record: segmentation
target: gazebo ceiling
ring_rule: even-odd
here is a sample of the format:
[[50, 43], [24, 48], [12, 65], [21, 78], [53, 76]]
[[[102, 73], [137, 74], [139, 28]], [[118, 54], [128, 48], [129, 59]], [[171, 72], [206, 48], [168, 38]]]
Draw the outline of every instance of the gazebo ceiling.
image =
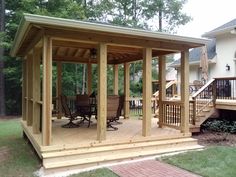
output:
[[89, 62], [96, 63], [96, 59], [91, 59], [91, 51], [97, 49], [99, 43], [106, 43], [108, 47], [107, 49], [108, 63], [111, 64], [116, 64], [138, 60], [141, 60], [143, 56], [143, 48], [152, 48], [152, 56], [155, 57], [183, 51], [204, 45], [208, 40], [203, 39], [186, 37], [148, 31], [109, 25], [105, 24], [94, 23], [57, 18], [29, 14], [25, 14], [16, 35], [11, 53], [12, 56], [19, 56], [24, 57], [28, 52], [32, 50], [34, 46], [39, 44], [40, 39], [44, 36], [50, 36], [52, 40], [52, 54], [53, 60], [69, 62], [82, 62], [84, 63]]

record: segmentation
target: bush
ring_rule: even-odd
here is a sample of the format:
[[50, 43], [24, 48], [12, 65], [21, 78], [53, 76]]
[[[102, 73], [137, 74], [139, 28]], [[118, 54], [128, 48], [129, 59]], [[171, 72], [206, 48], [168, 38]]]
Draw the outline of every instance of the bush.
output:
[[206, 122], [202, 124], [202, 129], [215, 132], [219, 132], [232, 133], [236, 133], [236, 121], [220, 120], [210, 120], [206, 121]]

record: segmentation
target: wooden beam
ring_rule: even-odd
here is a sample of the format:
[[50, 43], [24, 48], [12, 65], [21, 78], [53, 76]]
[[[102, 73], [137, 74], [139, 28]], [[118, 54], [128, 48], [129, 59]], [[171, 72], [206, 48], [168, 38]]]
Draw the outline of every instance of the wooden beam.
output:
[[100, 143], [101, 141], [106, 139], [106, 133], [107, 107], [107, 45], [103, 43], [101, 43], [99, 44], [98, 55], [98, 106], [97, 133], [97, 139], [98, 139]]
[[61, 62], [57, 62], [57, 87], [56, 91], [57, 99], [57, 105], [58, 111], [57, 118], [60, 119], [61, 119], [62, 115], [62, 108], [60, 96], [62, 95], [62, 64]]
[[189, 51], [187, 50], [181, 52], [181, 102], [183, 102], [183, 107], [181, 110], [181, 132], [184, 133], [189, 133]]
[[27, 93], [28, 91], [27, 97], [27, 101], [28, 99], [27, 104], [27, 126], [32, 126], [33, 120], [33, 76], [32, 78], [33, 72], [33, 56], [32, 54], [28, 54], [27, 57], [28, 63], [27, 61], [28, 67], [28, 73], [27, 71], [28, 77], [27, 76], [28, 81], [26, 82], [28, 82], [27, 87], [28, 85]]
[[159, 65], [158, 63], [159, 69], [159, 104], [158, 102], [159, 108], [159, 127], [162, 128], [163, 118], [164, 114], [163, 113], [163, 102], [166, 98], [166, 61], [164, 56], [160, 56], [159, 59]]
[[44, 32], [43, 30], [39, 30], [36, 34], [37, 35], [34, 35], [33, 39], [32, 37], [33, 41], [32, 39], [28, 45], [27, 43], [27, 47], [23, 50], [21, 51], [23, 51], [23, 55], [26, 55], [30, 51], [37, 45], [39, 45], [39, 41], [40, 43], [43, 36]]
[[93, 64], [89, 63], [87, 65], [87, 91], [88, 95], [91, 95], [92, 91], [92, 65]]
[[151, 108], [152, 104], [151, 100], [152, 90], [151, 88], [152, 84], [151, 80], [152, 76], [152, 49], [150, 48], [145, 48], [143, 51], [143, 111], [142, 130], [142, 135], [145, 136], [150, 136], [151, 134], [151, 117], [152, 119]]
[[129, 109], [129, 105], [130, 89], [130, 63], [124, 63], [124, 93], [125, 97], [124, 110], [124, 118], [129, 118], [130, 111]]
[[41, 87], [40, 70], [41, 56], [42, 52], [41, 48], [34, 48], [33, 53], [33, 133], [37, 134], [40, 133], [40, 106], [37, 102], [37, 101], [41, 101]]
[[27, 102], [26, 98], [27, 96], [27, 62], [28, 61], [24, 60], [22, 62], [22, 119], [25, 120], [26, 120], [27, 114], [26, 116], [27, 112], [26, 108]]
[[119, 90], [118, 86], [118, 82], [119, 78], [118, 79], [119, 74], [118, 76], [119, 69], [119, 65], [113, 65], [113, 93], [114, 95], [118, 95], [118, 90]]
[[51, 124], [52, 104], [52, 40], [48, 37], [44, 36], [43, 39], [43, 96], [42, 115], [42, 144], [43, 146], [47, 146], [51, 144]]
[[103, 42], [108, 44], [106, 45], [120, 45], [130, 47], [145, 47], [159, 49], [167, 51], [174, 51], [176, 52], [188, 49], [189, 47], [188, 45], [183, 42], [184, 43], [179, 44], [178, 41], [170, 41], [172, 40], [164, 41], [163, 39], [143, 38], [132, 36], [134, 37], [128, 36], [130, 37], [119, 35], [113, 35], [109, 34], [95, 33], [84, 31], [77, 31], [69, 30], [71, 31], [60, 29], [61, 30], [53, 29], [49, 29], [45, 28], [45, 30], [46, 34], [52, 36], [56, 39], [64, 39], [62, 38], [69, 40], [69, 39], [73, 40], [77, 40], [81, 42], [94, 43], [99, 42]]

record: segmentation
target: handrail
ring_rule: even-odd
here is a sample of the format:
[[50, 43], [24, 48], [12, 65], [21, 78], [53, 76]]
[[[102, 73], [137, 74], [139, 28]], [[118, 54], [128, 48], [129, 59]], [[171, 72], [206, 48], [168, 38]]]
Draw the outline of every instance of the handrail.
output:
[[221, 79], [228, 80], [234, 80], [235, 79], [236, 81], [236, 77], [216, 77], [218, 78], [213, 78], [217, 80], [223, 80]]
[[196, 97], [210, 85], [216, 80], [214, 79], [212, 79], [209, 81], [201, 88], [195, 93], [193, 94], [192, 98], [194, 99]]
[[[166, 83], [166, 89], [170, 88], [171, 86], [177, 83], [176, 80], [170, 80], [170, 81]], [[156, 97], [159, 95], [159, 90], [157, 91], [152, 95]]]

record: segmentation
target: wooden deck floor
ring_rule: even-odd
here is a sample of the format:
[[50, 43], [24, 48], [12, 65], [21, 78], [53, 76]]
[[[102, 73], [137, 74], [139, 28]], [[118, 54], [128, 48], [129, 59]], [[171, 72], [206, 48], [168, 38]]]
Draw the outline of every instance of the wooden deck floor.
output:
[[[121, 119], [122, 124], [115, 125], [119, 129], [116, 131], [107, 131], [107, 136], [106, 140], [101, 143], [105, 144], [108, 143], [127, 142], [144, 141], [148, 140], [161, 139], [169, 139], [173, 137], [183, 137], [183, 134], [178, 130], [166, 127], [162, 128], [158, 128], [157, 123], [158, 119], [152, 118], [151, 136], [147, 137], [142, 137], [142, 120], [138, 119], [131, 118], [129, 119]], [[54, 149], [56, 146], [65, 148], [68, 147], [74, 147], [89, 146], [100, 143], [97, 140], [97, 132], [96, 128], [97, 124], [95, 119], [93, 119], [93, 122], [89, 128], [87, 128], [87, 123], [82, 124], [79, 128], [62, 128], [61, 126], [69, 121], [66, 119], [55, 119], [52, 123], [52, 141], [51, 148], [53, 145]], [[35, 141], [40, 146], [42, 146], [41, 139], [41, 134], [32, 134], [32, 128], [25, 125], [25, 122], [22, 122], [23, 126], [31, 135]]]

